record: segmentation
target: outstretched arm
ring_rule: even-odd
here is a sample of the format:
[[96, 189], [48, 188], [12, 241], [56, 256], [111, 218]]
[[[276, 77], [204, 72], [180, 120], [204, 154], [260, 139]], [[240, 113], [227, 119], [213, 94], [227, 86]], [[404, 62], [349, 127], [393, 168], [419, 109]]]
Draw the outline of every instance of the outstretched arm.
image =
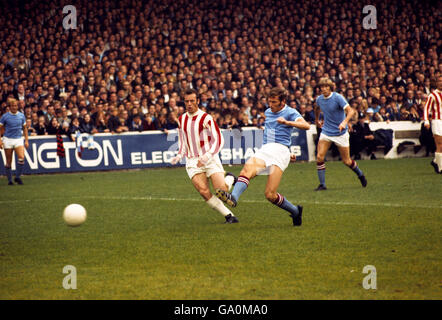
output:
[[310, 129], [310, 125], [303, 117], [299, 117], [294, 121], [289, 121], [282, 117], [277, 118], [277, 122], [285, 125], [295, 127], [302, 130], [308, 130]]

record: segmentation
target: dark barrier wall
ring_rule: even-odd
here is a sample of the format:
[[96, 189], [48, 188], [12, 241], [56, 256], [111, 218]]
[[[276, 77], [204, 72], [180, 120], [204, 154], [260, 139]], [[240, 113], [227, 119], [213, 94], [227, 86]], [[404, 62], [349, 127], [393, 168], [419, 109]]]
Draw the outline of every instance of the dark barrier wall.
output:
[[[170, 166], [170, 159], [178, 152], [178, 137], [176, 131], [171, 131], [168, 135], [158, 131], [151, 132], [131, 133], [113, 135], [109, 134], [99, 134], [93, 136], [92, 150], [85, 146], [80, 156], [77, 151], [76, 143], [65, 136], [63, 138], [63, 145], [65, 149], [65, 158], [57, 157], [57, 144], [55, 136], [46, 136], [32, 137], [28, 140], [30, 144], [25, 153], [25, 174], [42, 173], [69, 172], [127, 169]], [[219, 155], [223, 164], [244, 164], [262, 144], [263, 130], [246, 128], [242, 130], [222, 130], [225, 141], [224, 146]], [[292, 135], [292, 142], [291, 151], [296, 155], [298, 160], [308, 161], [307, 139], [305, 131], [295, 129]], [[0, 164], [0, 174], [5, 174], [4, 166], [5, 160], [4, 150], [1, 150]], [[87, 135], [82, 135], [82, 140], [87, 142]], [[14, 154], [13, 170], [15, 170], [15, 152]]]

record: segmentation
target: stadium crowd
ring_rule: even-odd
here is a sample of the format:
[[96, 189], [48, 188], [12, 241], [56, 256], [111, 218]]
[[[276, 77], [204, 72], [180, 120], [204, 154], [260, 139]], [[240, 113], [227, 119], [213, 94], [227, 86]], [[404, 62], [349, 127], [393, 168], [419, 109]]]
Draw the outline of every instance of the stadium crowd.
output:
[[[196, 89], [201, 95], [200, 106], [215, 118], [221, 128], [237, 128], [263, 125], [267, 94], [272, 86], [285, 87], [289, 94], [289, 105], [299, 111], [308, 122], [314, 123], [314, 100], [319, 95], [318, 80], [327, 74], [335, 83], [337, 92], [341, 93], [357, 111], [358, 115], [374, 121], [421, 121], [426, 97], [430, 92], [431, 82], [442, 70], [440, 24], [441, 12], [437, 1], [420, 2], [416, 0], [371, 1], [376, 8], [377, 20], [376, 29], [363, 29], [363, 3], [348, 0], [294, 1], [211, 0], [193, 1], [178, 0], [150, 1], [131, 0], [115, 1], [49, 1], [31, 0], [3, 6], [0, 16], [0, 99], [1, 115], [7, 111], [7, 99], [12, 96], [19, 100], [19, 109], [25, 114], [30, 135], [82, 132], [121, 132], [151, 130], [169, 130], [177, 127], [177, 117], [183, 113], [182, 91], [189, 87]], [[69, 3], [77, 9], [77, 29], [64, 30], [62, 8]]]

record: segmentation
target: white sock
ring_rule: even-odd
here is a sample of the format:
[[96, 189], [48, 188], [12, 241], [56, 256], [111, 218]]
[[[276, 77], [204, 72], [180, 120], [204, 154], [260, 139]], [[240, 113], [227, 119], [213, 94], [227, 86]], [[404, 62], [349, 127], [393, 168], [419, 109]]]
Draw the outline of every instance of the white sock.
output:
[[230, 214], [233, 216], [235, 215], [226, 207], [222, 201], [215, 196], [211, 195], [213, 196], [208, 200], [205, 202], [209, 205], [208, 206], [215, 210], [219, 212], [224, 216], [226, 216]]
[[435, 155], [435, 162], [438, 166], [439, 171], [441, 171], [442, 169], [442, 153], [440, 153], [436, 152]]
[[230, 191], [234, 182], [234, 177], [230, 175], [229, 175], [225, 177], [225, 182], [227, 186], [229, 191]]

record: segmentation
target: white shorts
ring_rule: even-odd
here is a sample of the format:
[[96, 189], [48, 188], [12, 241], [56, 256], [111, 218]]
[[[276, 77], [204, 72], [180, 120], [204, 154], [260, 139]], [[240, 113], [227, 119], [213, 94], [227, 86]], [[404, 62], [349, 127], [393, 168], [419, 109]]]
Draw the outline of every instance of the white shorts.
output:
[[432, 131], [434, 136], [435, 135], [442, 136], [442, 120], [432, 120], [431, 123]]
[[269, 143], [262, 146], [253, 156], [254, 157], [262, 160], [265, 162], [266, 168], [258, 173], [260, 175], [270, 175], [270, 170], [272, 165], [277, 165], [283, 172], [287, 168], [290, 162], [290, 151], [288, 147], [279, 143]]
[[194, 175], [201, 173], [205, 173], [207, 177], [209, 177], [213, 174], [219, 172], [224, 174], [224, 170], [221, 162], [218, 155], [216, 155], [210, 160], [209, 160], [207, 164], [201, 167], [197, 167], [198, 159], [199, 158], [187, 158], [186, 161], [186, 170], [188, 175], [190, 179], [192, 179]]
[[329, 136], [321, 132], [319, 139], [320, 140], [328, 141], [331, 142], [335, 143], [338, 147], [348, 147], [350, 146], [349, 141], [349, 135], [348, 130], [345, 134], [338, 136]]
[[22, 138], [9, 138], [4, 136], [2, 142], [3, 140], [3, 145], [5, 149], [15, 149], [15, 148], [20, 146], [24, 146], [24, 139]]

